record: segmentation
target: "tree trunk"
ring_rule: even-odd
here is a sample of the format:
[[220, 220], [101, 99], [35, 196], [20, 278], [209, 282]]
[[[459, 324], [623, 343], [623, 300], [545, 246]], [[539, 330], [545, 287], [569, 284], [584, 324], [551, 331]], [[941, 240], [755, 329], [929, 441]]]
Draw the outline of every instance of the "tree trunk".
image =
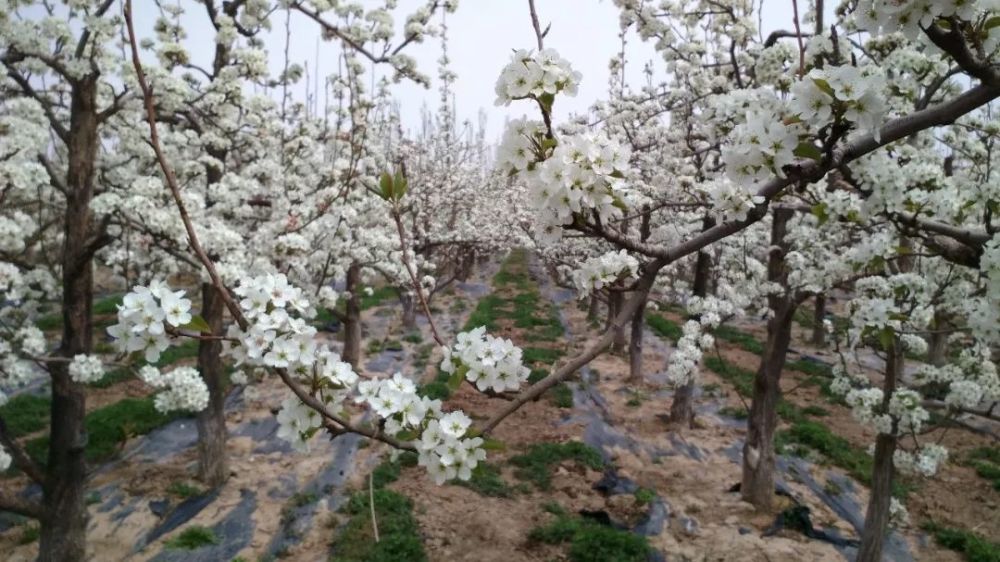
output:
[[[642, 383], [642, 374], [643, 361], [642, 356], [643, 348], [644, 314], [648, 296], [646, 296], [632, 317], [631, 322], [631, 332], [629, 348], [630, 366], [630, 372], [629, 381], [634, 384]], [[647, 204], [643, 208], [643, 212], [639, 229], [640, 241], [645, 242], [651, 234], [651, 210]]]
[[[225, 411], [226, 385], [224, 367], [221, 358], [222, 343], [218, 340], [203, 340], [199, 342], [198, 369], [209, 391], [209, 401], [207, 407], [197, 414], [199, 469], [199, 477], [207, 486], [214, 488], [222, 485], [229, 476], [226, 449], [228, 433], [226, 426]], [[223, 335], [224, 301], [211, 283], [202, 283], [202, 309], [201, 314], [211, 328], [213, 335]]]
[[743, 450], [741, 493], [743, 499], [763, 510], [770, 510], [775, 491], [774, 476], [775, 468], [774, 435], [777, 424], [777, 406], [781, 398], [780, 379], [791, 337], [791, 329], [796, 305], [787, 286], [787, 271], [785, 257], [790, 248], [785, 239], [788, 223], [792, 215], [792, 210], [779, 208], [774, 210], [771, 235], [771, 249], [768, 260], [768, 281], [779, 284], [783, 289], [781, 293], [768, 295], [769, 307], [773, 313], [768, 323], [767, 338], [759, 367], [755, 375], [747, 435]]
[[669, 422], [681, 427], [693, 425], [694, 419], [694, 397], [695, 383], [691, 381], [679, 387], [675, 390], [669, 416]]
[[634, 384], [642, 383], [642, 374], [643, 362], [642, 357], [643, 347], [644, 313], [646, 304], [645, 300], [637, 309], [631, 320], [631, 334], [629, 344], [630, 372], [629, 379], [629, 383]]
[[594, 293], [589, 298], [587, 317], [589, 321], [594, 321], [598, 319], [599, 312], [600, 302], [598, 298]]
[[[883, 546], [889, 523], [892, 485], [894, 474], [893, 457], [897, 444], [897, 437], [893, 435], [879, 434], [876, 439], [876, 444], [873, 462], [872, 487], [858, 554], [857, 562], [881, 562]], [[885, 379], [883, 385], [883, 408], [887, 409], [903, 369], [903, 356], [901, 347], [894, 337], [893, 345], [887, 352]]]
[[[97, 77], [92, 75], [74, 81], [71, 94], [70, 129], [67, 147], [66, 209], [64, 223], [64, 236], [61, 260], [63, 293], [63, 333], [58, 355], [64, 357], [90, 353], [92, 344], [93, 248], [89, 244], [94, 244], [89, 205], [93, 195], [94, 167], [99, 141], [96, 105]], [[85, 500], [86, 469], [85, 450], [87, 439], [84, 423], [85, 395], [82, 387], [71, 380], [67, 363], [51, 363], [50, 370], [52, 385], [52, 400], [50, 418], [50, 440], [43, 490], [44, 516], [41, 523], [38, 561], [44, 562], [78, 562], [85, 558], [87, 516]]]
[[613, 328], [614, 332], [611, 349], [611, 353], [621, 354], [625, 349], [626, 343], [625, 326], [614, 326], [614, 320], [617, 316], [623, 305], [624, 294], [620, 291], [611, 291], [609, 294], [609, 299], [607, 325], [608, 328]]
[[346, 311], [344, 323], [344, 343], [342, 359], [357, 369], [360, 360], [362, 332], [360, 298], [359, 294], [361, 266], [356, 263], [352, 263], [347, 270], [346, 289], [350, 295], [346, 303]]
[[813, 323], [811, 339], [811, 343], [818, 347], [825, 347], [826, 343], [826, 329], [824, 320], [826, 315], [826, 294], [817, 294], [814, 300]]
[[[692, 380], [677, 388], [673, 397], [669, 418], [670, 423], [690, 426], [694, 420], [694, 408], [693, 404], [695, 392], [695, 382], [693, 378]], [[711, 273], [711, 256], [705, 250], [697, 253], [692, 290], [693, 296], [703, 298], [707, 296]], [[703, 230], [707, 230], [716, 224], [713, 218], [705, 217], [703, 221]]]
[[417, 328], [416, 313], [416, 299], [413, 293], [405, 289], [400, 291], [399, 298], [402, 309], [402, 325], [405, 331], [412, 331]]
[[931, 334], [928, 349], [928, 362], [937, 367], [941, 367], [946, 363], [948, 350], [947, 346], [948, 336], [948, 321], [947, 314], [939, 310], [935, 312], [933, 326], [933, 330]]
[[748, 419], [748, 429], [743, 451], [741, 492], [743, 499], [762, 510], [770, 510], [775, 492], [775, 465], [774, 436], [777, 425], [777, 405], [781, 399], [780, 378], [785, 362], [791, 334], [792, 316], [790, 309], [786, 308], [782, 311], [777, 311], [768, 324], [768, 335], [764, 354], [754, 380], [751, 408]]

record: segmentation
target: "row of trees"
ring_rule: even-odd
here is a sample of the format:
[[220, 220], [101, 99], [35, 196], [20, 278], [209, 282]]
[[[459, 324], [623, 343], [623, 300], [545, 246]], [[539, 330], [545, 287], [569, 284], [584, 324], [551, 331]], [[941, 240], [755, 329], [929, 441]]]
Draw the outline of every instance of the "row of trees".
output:
[[[682, 303], [690, 316], [667, 369], [676, 387], [669, 418], [684, 425], [692, 418], [693, 389], [703, 351], [712, 347], [711, 331], [725, 320], [750, 314], [767, 315], [767, 338], [755, 380], [743, 458], [741, 494], [758, 508], [771, 508], [775, 494], [775, 439], [781, 375], [790, 342], [794, 313], [810, 298], [819, 327], [812, 339], [825, 344], [825, 299], [830, 290], [848, 290], [846, 330], [836, 333], [841, 357], [832, 386], [852, 408], [857, 420], [875, 429], [873, 486], [858, 560], [879, 560], [890, 513], [900, 511], [889, 493], [896, 471], [931, 476], [948, 455], [941, 446], [924, 440], [931, 409], [949, 417], [964, 414], [991, 416], [989, 405], [1000, 399], [1000, 384], [995, 365], [996, 335], [996, 177], [990, 163], [998, 125], [990, 104], [1000, 92], [996, 62], [996, 21], [990, 7], [946, 2], [859, 2], [838, 7], [835, 21], [825, 23], [823, 1], [813, 2], [793, 29], [760, 37], [753, 3], [701, 1], [652, 3], [618, 0], [624, 49], [611, 68], [624, 69], [627, 30], [654, 44], [667, 66], [667, 78], [633, 90], [613, 74], [607, 101], [596, 104], [590, 114], [565, 124], [551, 124], [552, 90], [541, 88], [508, 96], [537, 105], [538, 122], [520, 124], [501, 149], [501, 161], [533, 192], [544, 230], [554, 222], [577, 235], [552, 245], [549, 231], [535, 237], [564, 282], [586, 288], [582, 295], [608, 303], [607, 331], [592, 348], [538, 385], [544, 387], [571, 375], [576, 365], [607, 349], [622, 349], [631, 322], [632, 377], [641, 376], [641, 317], [649, 297]], [[620, 140], [629, 153], [627, 165], [603, 166], [600, 136]], [[883, 376], [871, 379], [851, 357], [859, 348], [870, 348], [884, 360]], [[597, 135], [597, 142], [567, 157], [559, 148], [582, 134]], [[607, 212], [585, 194], [595, 189], [614, 198], [619, 212]], [[928, 356], [912, 377], [903, 376], [907, 354]], [[529, 69], [540, 57], [529, 53], [520, 59]]]
[[[1000, 398], [993, 356], [998, 336], [1000, 251], [992, 221], [998, 198], [990, 159], [997, 126], [989, 105], [1000, 93], [996, 13], [973, 2], [859, 0], [825, 25], [822, 1], [794, 19], [795, 29], [759, 37], [754, 3], [745, 0], [617, 1], [622, 29], [654, 42], [667, 67], [664, 79], [633, 90], [614, 72], [607, 99], [568, 123], [554, 123], [551, 109], [581, 81], [571, 62], [545, 47], [543, 26], [528, 0], [537, 49], [516, 51], [495, 87], [499, 102], [523, 104], [539, 117], [511, 122], [490, 172], [482, 133], [455, 125], [446, 49], [441, 64], [442, 104], [417, 135], [403, 133], [386, 80], [369, 92], [362, 78], [366, 62], [391, 68], [397, 78], [425, 80], [402, 50], [441, 29], [431, 18], [455, 3], [432, 1], [408, 17], [398, 38], [387, 7], [366, 11], [342, 2], [202, 2], [194, 8], [217, 32], [211, 66], [197, 66], [185, 48], [180, 7], [163, 5], [154, 40], [139, 41], [128, 2], [71, 2], [22, 17], [28, 3], [8, 1], [0, 20], [0, 59], [4, 63], [0, 261], [4, 267], [3, 350], [3, 386], [16, 387], [44, 367], [52, 386], [51, 444], [45, 469], [36, 466], [12, 438], [0, 436], [15, 465], [44, 488], [42, 503], [0, 496], [0, 507], [41, 519], [41, 560], [81, 560], [85, 553], [85, 380], [92, 377], [93, 261], [110, 264], [130, 288], [115, 335], [124, 352], [156, 352], [186, 337], [199, 339], [198, 380], [139, 372], [153, 386], [187, 385], [210, 397], [199, 415], [201, 477], [214, 486], [226, 480], [223, 352], [257, 376], [278, 376], [291, 392], [278, 419], [296, 444], [318, 432], [354, 432], [421, 454], [421, 462], [438, 481], [466, 474], [485, 453], [483, 438], [514, 412], [608, 349], [630, 347], [633, 378], [641, 375], [642, 312], [650, 296], [682, 302], [691, 316], [667, 370], [677, 386], [670, 417], [689, 423], [700, 358], [718, 324], [741, 314], [768, 311], [768, 337], [756, 377], [743, 464], [742, 495], [764, 509], [773, 502], [776, 410], [794, 310], [840, 286], [853, 289], [842, 350], [871, 346], [885, 357], [885, 376], [873, 381], [843, 360], [834, 383], [859, 419], [877, 430], [872, 494], [859, 560], [880, 560], [894, 468], [932, 474], [945, 452], [918, 439], [932, 408], [956, 415]], [[469, 417], [420, 396], [406, 380], [361, 380], [351, 369], [360, 356], [360, 287], [378, 277], [399, 288], [407, 325], [438, 289], [466, 275], [478, 252], [531, 242], [584, 297], [608, 303], [607, 330], [589, 347], [525, 390], [519, 350], [479, 331], [449, 339], [430, 324], [454, 380], [508, 399], [488, 421], [473, 427]], [[304, 16], [344, 46], [339, 73], [327, 81], [330, 103], [321, 114], [292, 101], [286, 92], [303, 71], [289, 62], [278, 77], [269, 76], [261, 34], [280, 14]], [[306, 323], [316, 308], [334, 309], [344, 325], [343, 353], [334, 356]], [[64, 333], [53, 351], [33, 324], [42, 303], [61, 300]], [[197, 315], [187, 315], [188, 303], [158, 282], [198, 278], [202, 302]], [[903, 376], [904, 355], [929, 345], [934, 359], [910, 380]], [[382, 421], [378, 430], [353, 424], [348, 397], [373, 410]], [[284, 92], [277, 101], [249, 94], [250, 86]], [[611, 68], [627, 65], [625, 45]], [[346, 307], [334, 308], [342, 282]], [[959, 352], [948, 353], [950, 339], [962, 342]]]
[[[414, 292], [401, 256], [403, 248], [428, 297], [466, 275], [477, 256], [506, 243], [504, 225], [482, 229], [484, 216], [502, 183], [489, 176], [481, 124], [455, 122], [446, 50], [440, 63], [442, 104], [417, 134], [403, 130], [390, 92], [393, 80], [429, 81], [403, 52], [410, 45], [440, 34], [455, 2], [434, 0], [405, 16], [404, 30], [397, 32], [391, 3], [364, 10], [321, 2], [208, 2], [161, 4], [151, 38], [138, 38], [128, 3], [114, 1], [50, 3], [13, 1], [0, 6], [0, 58], [5, 72], [0, 84], [0, 224], [4, 233], [0, 261], [3, 267], [0, 390], [9, 392], [42, 375], [50, 378], [52, 401], [48, 462], [38, 467], [0, 423], [0, 442], [9, 461], [44, 489], [41, 502], [28, 501], [13, 492], [0, 494], [0, 508], [38, 519], [41, 523], [40, 560], [81, 560], [85, 557], [86, 497], [86, 382], [104, 374], [83, 361], [106, 336], [93, 330], [94, 268], [97, 263], [131, 287], [161, 280], [195, 280], [201, 301], [191, 322], [166, 326], [145, 343], [134, 338], [122, 349], [150, 359], [149, 350], [162, 351], [168, 336], [200, 333], [195, 394], [208, 393], [207, 405], [197, 413], [200, 479], [214, 487], [228, 479], [224, 401], [228, 388], [223, 359], [228, 295], [203, 268], [199, 257], [211, 258], [219, 281], [232, 285], [252, 272], [279, 272], [310, 293], [310, 299], [339, 319], [344, 335], [343, 359], [353, 366], [361, 359], [361, 297], [365, 286], [383, 282], [399, 288], [407, 326], [414, 326]], [[290, 34], [292, 21], [318, 27], [326, 37], [341, 44], [339, 72], [325, 80], [327, 105], [319, 112], [292, 98], [290, 90], [304, 72], [285, 56], [283, 71], [276, 77], [268, 72], [269, 53], [261, 36], [282, 23]], [[379, 195], [378, 173], [403, 166], [414, 189], [398, 213], [407, 226], [403, 245]], [[188, 25], [196, 18], [216, 32], [206, 66], [187, 47]], [[54, 304], [62, 311], [62, 333], [54, 345], [34, 324]], [[137, 373], [156, 388], [169, 379]], [[373, 92], [366, 88], [370, 71], [381, 75]], [[188, 237], [190, 225], [196, 225], [197, 243]], [[157, 133], [142, 125], [151, 115]], [[172, 166], [168, 182], [162, 162]], [[171, 384], [193, 384], [176, 376]]]

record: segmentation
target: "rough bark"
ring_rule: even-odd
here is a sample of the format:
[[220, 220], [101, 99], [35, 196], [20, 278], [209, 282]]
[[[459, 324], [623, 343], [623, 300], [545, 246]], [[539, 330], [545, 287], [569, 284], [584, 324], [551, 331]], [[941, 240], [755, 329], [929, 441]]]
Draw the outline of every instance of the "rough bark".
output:
[[[198, 369], [209, 391], [209, 402], [207, 407], [197, 415], [196, 423], [198, 431], [199, 477], [208, 486], [213, 488], [222, 485], [229, 476], [226, 448], [228, 433], [226, 426], [225, 413], [226, 384], [224, 367], [221, 357], [222, 343], [218, 340], [201, 340], [199, 344], [198, 361]], [[211, 328], [213, 335], [223, 335], [224, 301], [211, 283], [202, 283], [202, 307], [201, 314]]]
[[362, 332], [360, 299], [359, 291], [360, 287], [361, 266], [355, 262], [348, 267], [346, 282], [346, 289], [350, 295], [346, 302], [344, 325], [344, 346], [342, 356], [344, 361], [357, 368], [360, 360]]
[[939, 367], [944, 365], [947, 360], [948, 347], [947, 345], [949, 333], [947, 331], [949, 324], [947, 314], [940, 311], [936, 311], [934, 316], [933, 329], [929, 339], [928, 354], [928, 362], [933, 365]]
[[[629, 382], [638, 383], [642, 381], [643, 361], [642, 357], [643, 347], [644, 315], [646, 304], [645, 297], [637, 309], [631, 320], [631, 333], [629, 343], [630, 373]], [[648, 205], [643, 207], [643, 212], [639, 230], [640, 240], [644, 242], [648, 239], [651, 233], [651, 212]]]
[[630, 369], [629, 382], [633, 384], [641, 383], [643, 374], [642, 372], [643, 366], [642, 356], [643, 348], [644, 314], [646, 305], [645, 300], [639, 307], [631, 320], [631, 333], [629, 343], [629, 349]]
[[826, 343], [826, 330], [824, 321], [826, 314], [826, 294], [817, 294], [814, 300], [813, 321], [811, 340], [812, 344], [819, 347], [825, 347]]
[[775, 463], [774, 438], [777, 425], [777, 405], [781, 398], [780, 378], [790, 340], [792, 320], [788, 307], [769, 320], [767, 342], [760, 366], [755, 376], [747, 436], [743, 450], [741, 494], [744, 500], [763, 510], [771, 509], [775, 491]]
[[[870, 498], [857, 559], [858, 562], [881, 562], [884, 542], [889, 522], [891, 494], [894, 472], [893, 457], [897, 444], [897, 436], [881, 434], [877, 436], [873, 462], [872, 485]], [[898, 342], [894, 342], [891, 349], [887, 351], [885, 378], [883, 385], [884, 398], [882, 407], [887, 408], [901, 373], [904, 359]]]
[[771, 250], [768, 261], [768, 281], [782, 285], [785, 290], [778, 294], [769, 295], [768, 300], [772, 315], [768, 323], [765, 347], [758, 370], [755, 375], [747, 435], [743, 450], [741, 493], [744, 500], [763, 510], [771, 510], [775, 491], [775, 467], [774, 436], [777, 424], [777, 406], [781, 397], [780, 379], [790, 341], [793, 317], [796, 304], [788, 292], [785, 256], [789, 249], [785, 236], [792, 211], [788, 209], [776, 209], [773, 216], [771, 236]]
[[599, 312], [600, 302], [597, 296], [592, 294], [589, 299], [587, 316], [588, 320], [593, 321], [598, 319]]
[[611, 349], [611, 353], [622, 353], [625, 349], [626, 344], [625, 325], [615, 325], [613, 322], [618, 313], [621, 309], [624, 299], [624, 294], [620, 291], [613, 291], [609, 293], [609, 297], [607, 325], [613, 327], [614, 331]]
[[[692, 380], [677, 388], [674, 394], [669, 417], [670, 424], [689, 425], [694, 422], [694, 408], [695, 382]], [[707, 297], [711, 275], [711, 255], [705, 251], [701, 251], [697, 254], [691, 293], [696, 297]], [[703, 230], [707, 230], [716, 224], [713, 218], [707, 217], [703, 221]]]
[[402, 312], [402, 325], [405, 331], [411, 331], [417, 329], [416, 312], [416, 300], [413, 294], [404, 289], [400, 293], [399, 299], [401, 304]]
[[[92, 220], [89, 205], [93, 195], [94, 169], [98, 146], [97, 76], [87, 76], [73, 83], [71, 95], [70, 126], [67, 147], [66, 210], [64, 220], [64, 236], [61, 260], [63, 297], [62, 307], [63, 329], [58, 355], [66, 357], [89, 353], [92, 345], [93, 266], [92, 261]], [[42, 562], [76, 562], [84, 559], [86, 543], [86, 516], [85, 491], [86, 468], [84, 455], [87, 439], [84, 426], [85, 394], [82, 387], [70, 380], [67, 363], [52, 363], [50, 369], [52, 384], [52, 399], [50, 419], [50, 442], [43, 489], [44, 516], [41, 522], [38, 560]]]

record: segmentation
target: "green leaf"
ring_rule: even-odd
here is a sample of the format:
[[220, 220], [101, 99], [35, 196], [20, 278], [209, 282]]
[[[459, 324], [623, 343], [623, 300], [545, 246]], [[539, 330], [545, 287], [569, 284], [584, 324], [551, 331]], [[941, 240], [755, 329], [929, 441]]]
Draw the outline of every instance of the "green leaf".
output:
[[618, 197], [613, 195], [613, 199], [612, 203], [614, 207], [621, 209], [623, 211], [628, 211], [627, 205]]
[[986, 20], [984, 26], [984, 30], [988, 31], [996, 27], [1000, 26], [1000, 16], [995, 16]]
[[458, 368], [454, 373], [450, 375], [447, 384], [449, 389], [453, 391], [457, 390], [460, 387], [465, 375], [465, 373], [462, 368]]
[[395, 200], [401, 200], [405, 194], [407, 187], [407, 179], [403, 176], [401, 171], [397, 170], [393, 181], [392, 196]]
[[395, 437], [398, 441], [412, 441], [418, 438], [417, 432], [409, 430], [403, 430], [396, 434]]
[[797, 157], [809, 158], [816, 161], [820, 161], [822, 157], [820, 149], [810, 142], [802, 142], [792, 151]]
[[490, 438], [484, 439], [483, 446], [482, 444], [483, 449], [488, 450], [501, 451], [506, 449], [505, 444], [501, 441], [496, 439]]
[[894, 339], [895, 334], [893, 329], [889, 327], [885, 327], [878, 333], [878, 338], [883, 350], [887, 351], [891, 350], [894, 344]]
[[827, 206], [825, 203], [820, 202], [812, 206], [811, 209], [812, 214], [817, 217], [820, 225], [824, 224], [830, 219]]
[[210, 333], [213, 331], [205, 319], [199, 315], [194, 315], [191, 320], [191, 321], [179, 327], [180, 329], [190, 331], [202, 333]]
[[382, 172], [380, 179], [380, 186], [382, 198], [386, 200], [390, 200], [393, 195], [393, 179], [388, 172]]
[[813, 81], [822, 91], [826, 93], [830, 96], [835, 98], [835, 93], [833, 88], [829, 84], [826, 80], [822, 79], [818, 79], [814, 78]]
[[547, 93], [543, 93], [538, 99], [543, 108], [546, 113], [551, 113], [551, 112], [555, 97], [554, 94]]
[[546, 137], [541, 141], [541, 145], [543, 149], [547, 150], [548, 149], [552, 149], [556, 147], [558, 143], [555, 139]]

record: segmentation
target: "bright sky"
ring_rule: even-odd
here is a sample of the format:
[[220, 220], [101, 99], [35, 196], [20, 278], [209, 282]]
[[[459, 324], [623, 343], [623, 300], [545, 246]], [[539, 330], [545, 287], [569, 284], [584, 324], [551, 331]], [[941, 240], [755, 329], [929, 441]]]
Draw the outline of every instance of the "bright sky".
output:
[[[460, 0], [458, 12], [448, 15], [449, 51], [453, 70], [458, 76], [454, 89], [458, 118], [475, 120], [480, 109], [488, 111], [488, 139], [498, 138], [507, 117], [519, 117], [532, 110], [528, 105], [515, 103], [510, 107], [494, 107], [494, 84], [501, 69], [508, 62], [512, 49], [535, 47], [527, 0]], [[606, 97], [610, 57], [619, 50], [618, 10], [610, 0], [535, 0], [542, 25], [553, 24], [545, 45], [559, 51], [584, 76], [577, 98], [559, 97], [555, 109], [557, 121], [574, 112], [582, 112], [596, 100]], [[405, 52], [417, 59], [420, 70], [435, 80], [430, 90], [411, 83], [400, 83], [393, 88], [406, 126], [419, 127], [421, 106], [426, 105], [432, 109], [438, 105], [436, 71], [441, 51], [439, 39], [432, 38], [419, 45], [411, 45]], [[291, 40], [288, 47], [290, 61], [309, 66], [310, 81], [314, 87], [315, 65], [323, 78], [336, 70], [339, 44], [320, 41], [319, 26], [301, 14], [293, 12], [291, 19]], [[209, 67], [214, 41], [214, 31], [208, 23], [202, 6], [193, 2], [182, 2], [188, 12], [184, 18], [189, 37], [187, 43], [195, 62]], [[650, 46], [632, 34], [628, 38], [626, 75], [631, 84], [641, 83], [644, 62], [659, 59]], [[285, 12], [276, 12], [272, 17], [273, 29], [265, 38], [270, 54], [270, 63], [275, 76], [283, 69], [285, 42]], [[763, 7], [763, 30], [765, 34], [776, 28], [792, 28], [791, 0], [768, 0]], [[151, 30], [158, 12], [148, 0], [139, 0], [136, 4], [136, 23], [140, 30]], [[401, 28], [403, 18], [425, 2], [421, 0], [399, 0], [398, 24]], [[292, 91], [298, 100], [305, 99], [306, 85], [304, 78]], [[809, 1], [800, 1], [800, 6], [807, 6]]]

